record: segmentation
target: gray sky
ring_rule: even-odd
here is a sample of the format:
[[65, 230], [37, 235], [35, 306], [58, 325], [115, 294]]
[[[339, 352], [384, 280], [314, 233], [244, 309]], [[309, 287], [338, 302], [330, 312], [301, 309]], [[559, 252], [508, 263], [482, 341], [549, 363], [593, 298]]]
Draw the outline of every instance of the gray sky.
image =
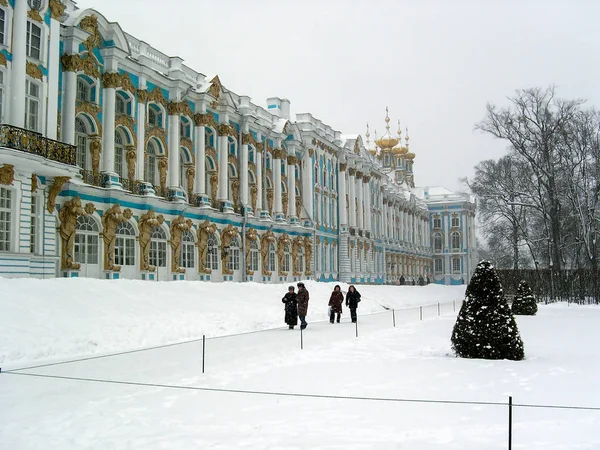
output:
[[550, 0], [424, 0], [420, 1], [282, 0], [79, 0], [78, 7], [95, 7], [111, 21], [119, 22], [124, 30], [169, 55], [182, 57], [188, 66], [207, 75], [217, 73], [226, 87], [264, 106], [268, 96], [286, 97], [291, 101], [292, 113], [309, 112], [343, 134], [364, 134], [366, 122], [381, 135], [384, 131], [385, 106], [389, 106], [394, 130], [397, 119], [409, 129], [411, 151], [416, 152], [415, 181], [417, 185], [442, 185], [451, 189], [462, 189], [459, 178], [472, 175], [474, 165], [483, 160], [502, 156], [506, 145], [472, 129], [484, 117], [486, 102], [501, 104], [518, 88], [556, 84], [559, 96], [566, 98], [588, 98], [590, 106], [599, 104], [600, 64], [596, 60], [600, 43], [600, 2], [589, 0], [554, 1]]

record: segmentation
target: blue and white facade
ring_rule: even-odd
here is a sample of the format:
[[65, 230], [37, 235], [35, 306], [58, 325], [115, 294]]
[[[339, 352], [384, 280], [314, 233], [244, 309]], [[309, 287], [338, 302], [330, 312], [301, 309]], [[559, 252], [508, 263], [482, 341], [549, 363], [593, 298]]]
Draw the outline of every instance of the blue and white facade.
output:
[[377, 150], [371, 150], [359, 135], [345, 136], [306, 112], [291, 118], [289, 100], [271, 97], [263, 107], [225, 87], [217, 75], [206, 76], [130, 35], [94, 9], [79, 10], [71, 0], [0, 0], [0, 277], [88, 277], [112, 279], [287, 282], [308, 278], [365, 283], [396, 283], [402, 274], [407, 280], [433, 276], [430, 216], [426, 200], [413, 193], [412, 160], [404, 166], [403, 179], [392, 175]]

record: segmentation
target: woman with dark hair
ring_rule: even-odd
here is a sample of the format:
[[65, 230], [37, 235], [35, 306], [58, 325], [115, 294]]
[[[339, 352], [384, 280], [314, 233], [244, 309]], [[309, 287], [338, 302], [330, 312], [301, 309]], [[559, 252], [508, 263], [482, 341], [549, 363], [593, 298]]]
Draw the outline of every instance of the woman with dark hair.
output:
[[344, 300], [343, 294], [339, 285], [336, 285], [330, 297], [329, 303], [330, 311], [330, 323], [334, 324], [334, 319], [337, 313], [337, 323], [340, 323], [340, 320], [342, 312], [342, 304]]
[[347, 307], [349, 307], [353, 324], [357, 321], [357, 315], [356, 311], [358, 307], [358, 304], [361, 300], [361, 296], [359, 292], [355, 289], [354, 285], [350, 285], [347, 293], [345, 302]]
[[285, 305], [285, 322], [289, 325], [289, 329], [293, 329], [297, 325], [298, 319], [297, 299], [297, 295], [294, 291], [294, 287], [290, 286], [288, 289], [288, 293], [286, 293], [282, 300]]

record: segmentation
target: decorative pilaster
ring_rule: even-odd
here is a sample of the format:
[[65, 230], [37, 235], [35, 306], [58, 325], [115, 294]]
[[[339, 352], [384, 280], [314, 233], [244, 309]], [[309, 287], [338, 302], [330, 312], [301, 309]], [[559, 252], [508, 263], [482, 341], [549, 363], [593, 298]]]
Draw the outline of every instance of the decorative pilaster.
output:
[[364, 227], [367, 232], [372, 233], [371, 222], [371, 215], [372, 217], [370, 202], [370, 193], [369, 184], [370, 176], [363, 176], [363, 192], [364, 214]]
[[59, 89], [60, 57], [60, 19], [66, 6], [55, 0], [51, 0], [49, 5], [51, 12], [49, 31], [48, 68], [48, 87], [47, 116], [46, 133], [48, 138], [57, 140], [58, 108]]
[[198, 197], [198, 205], [202, 206], [210, 204], [210, 200], [206, 194], [206, 147], [205, 143], [206, 139], [206, 128], [203, 118], [204, 116], [200, 114], [195, 114], [194, 119], [195, 127], [194, 132], [195, 136], [194, 140], [195, 152], [196, 155], [195, 160], [195, 193]]
[[146, 100], [144, 95], [138, 95], [137, 112], [137, 123], [136, 121], [137, 129], [137, 151], [136, 174], [136, 178], [139, 180], [145, 180], [145, 134], [146, 112], [146, 103], [142, 100]]
[[115, 137], [115, 113], [116, 89], [119, 85], [119, 74], [115, 72], [113, 73], [105, 73], [102, 75], [103, 95], [103, 171], [105, 175], [105, 187], [121, 187], [118, 176], [115, 172], [115, 151], [114, 147]]
[[256, 189], [256, 203], [255, 214], [260, 216], [263, 209], [263, 184], [262, 165], [263, 151], [264, 147], [262, 142], [258, 142], [256, 145], [257, 156], [256, 161], [256, 176], [257, 180]]
[[168, 159], [169, 165], [167, 182], [169, 190], [169, 199], [176, 200], [184, 200], [182, 185], [182, 180], [180, 180], [180, 115], [182, 112], [182, 106], [186, 106], [186, 102], [170, 102], [167, 107], [168, 113], [168, 140], [169, 154]]
[[364, 225], [363, 202], [363, 181], [362, 183], [363, 174], [360, 172], [356, 172], [356, 189], [357, 209], [356, 213], [357, 217], [357, 227], [362, 230], [364, 229]]
[[246, 213], [249, 212], [251, 208], [249, 202], [249, 187], [248, 182], [249, 178], [248, 171], [249, 145], [251, 135], [248, 134], [248, 124], [244, 122], [244, 132], [242, 136], [242, 140], [241, 151], [239, 152], [240, 166], [239, 181], [240, 179], [240, 202]]
[[28, 6], [25, 0], [14, 2], [13, 12], [12, 33], [12, 46], [11, 50], [12, 54], [11, 70], [10, 110], [9, 123], [14, 126], [24, 128], [25, 104], [26, 74], [26, 60], [27, 14]]
[[282, 205], [281, 175], [281, 161], [284, 151], [281, 149], [274, 149], [273, 154], [273, 173], [274, 195], [274, 211], [275, 220], [282, 221], [284, 220]]
[[312, 149], [306, 149], [302, 159], [302, 190], [303, 210], [298, 212], [299, 216], [303, 219], [303, 224], [306, 226], [310, 226], [313, 221], [313, 209], [314, 183], [312, 179], [314, 171], [312, 160]]
[[218, 178], [219, 176], [218, 185], [218, 193], [217, 197], [223, 204], [225, 208], [231, 209], [231, 203], [228, 197], [228, 139], [229, 125], [225, 124], [218, 125]]
[[293, 224], [298, 222], [296, 207], [295, 190], [295, 166], [298, 162], [298, 159], [293, 155], [287, 157], [288, 171], [287, 184], [288, 196], [288, 210], [286, 211], [289, 222]]
[[346, 187], [346, 175], [347, 163], [339, 163], [338, 189], [339, 197], [338, 203], [339, 217], [339, 226], [342, 233], [347, 230], [348, 222], [348, 211], [345, 204], [346, 194], [347, 196]]
[[357, 214], [355, 201], [356, 197], [356, 178], [355, 180], [356, 169], [352, 168], [349, 168], [348, 171], [349, 178], [348, 183], [349, 190], [348, 194], [349, 202], [349, 227], [357, 227], [357, 219], [356, 214]]

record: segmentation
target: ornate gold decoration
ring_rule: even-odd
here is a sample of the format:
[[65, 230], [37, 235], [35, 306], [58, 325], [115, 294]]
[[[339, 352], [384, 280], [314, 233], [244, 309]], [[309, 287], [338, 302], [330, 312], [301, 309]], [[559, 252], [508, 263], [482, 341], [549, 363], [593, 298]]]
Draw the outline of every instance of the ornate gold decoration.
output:
[[293, 155], [291, 155], [287, 157], [287, 164], [290, 165], [295, 165], [299, 163], [299, 161], [297, 157]]
[[87, 202], [84, 208], [86, 214], [90, 215], [94, 213], [96, 210], [96, 208], [94, 204], [90, 202]]
[[100, 112], [100, 107], [96, 103], [92, 102], [77, 101], [76, 104], [75, 115], [82, 113], [89, 115], [94, 122], [99, 135], [102, 134], [102, 125], [98, 115]]
[[235, 179], [232, 183], [232, 188], [231, 186], [232, 191], [232, 195], [233, 199], [234, 207], [236, 209], [240, 206], [239, 203], [240, 192], [239, 191], [240, 188], [240, 184], [239, 180]]
[[256, 141], [251, 133], [243, 133], [242, 136], [242, 145], [251, 145], [256, 146]]
[[278, 149], [274, 149], [272, 154], [274, 159], [282, 159], [286, 158], [286, 152], [284, 149], [280, 148]]
[[96, 135], [91, 138], [90, 149], [92, 165], [92, 173], [95, 180], [99, 177], [100, 160], [101, 148], [101, 141], [100, 136]]
[[194, 187], [195, 169], [193, 165], [189, 164], [188, 164], [184, 167], [186, 167], [185, 172], [187, 180], [187, 188], [188, 196], [190, 196], [190, 198], [193, 193], [194, 189]]
[[186, 100], [176, 102], [169, 102], [167, 108], [169, 115], [186, 115], [192, 118], [193, 114], [189, 104]]
[[6, 164], [0, 168], [0, 184], [8, 185], [12, 185], [14, 181], [14, 166], [9, 164]]
[[149, 265], [150, 242], [153, 228], [161, 225], [164, 221], [164, 217], [161, 215], [156, 216], [154, 210], [150, 210], [141, 216], [138, 222], [140, 251], [140, 269], [144, 271], [149, 271], [153, 272], [157, 267]]
[[210, 182], [211, 190], [211, 198], [214, 205], [217, 199], [218, 187], [218, 175], [216, 172], [211, 175], [209, 182]]
[[359, 145], [358, 138], [355, 140], [354, 147], [354, 152], [355, 154], [359, 154], [360, 153], [360, 149]]
[[96, 79], [100, 77], [100, 72], [94, 57], [87, 54], [83, 55], [73, 54], [63, 54], [61, 57], [61, 63], [64, 71], [77, 72], [82, 71], [89, 76]]
[[365, 183], [369, 183], [369, 182], [371, 178], [370, 176], [363, 176], [363, 182]]
[[288, 235], [285, 233], [278, 238], [277, 247], [277, 253], [279, 266], [279, 276], [287, 276], [287, 272], [283, 271], [284, 264], [285, 250], [285, 246], [291, 244], [291, 241]]
[[251, 259], [250, 255], [251, 247], [250, 242], [255, 241], [259, 239], [257, 230], [252, 228], [248, 228], [245, 238], [246, 238], [246, 248], [245, 252], [246, 266], [246, 271], [247, 275], [254, 275], [254, 271], [251, 268]]
[[307, 276], [311, 276], [312, 274], [311, 266], [312, 258], [312, 241], [310, 237], [309, 236], [305, 236], [303, 240], [304, 240], [305, 256], [305, 275]]
[[195, 156], [193, 152], [194, 147], [193, 145], [193, 141], [189, 138], [181, 135], [180, 140], [180, 145], [190, 150], [190, 153], [192, 157], [192, 162], [194, 162], [195, 158]]
[[60, 20], [63, 14], [66, 7], [65, 5], [58, 0], [50, 0], [49, 2], [49, 6], [51, 13], [51, 18], [56, 20]]
[[[37, 192], [38, 186], [38, 177], [35, 175], [37, 174], [32, 174], [31, 179], [31, 193], [33, 193]], [[0, 170], [1, 172], [1, 168]]]
[[218, 103], [222, 89], [222, 86], [220, 80], [218, 76], [216, 76], [210, 81], [211, 85], [208, 90], [208, 94], [215, 99], [212, 103], [211, 101], [211, 105], [214, 109], [218, 104]]
[[115, 129], [120, 126], [128, 129], [129, 133], [132, 137], [134, 146], [137, 146], [137, 136], [134, 131], [135, 127], [133, 118], [126, 114], [117, 114], [115, 120]]
[[230, 275], [234, 273], [229, 268], [229, 263], [228, 265], [230, 255], [226, 248], [229, 248], [233, 238], [239, 235], [238, 229], [230, 224], [221, 231], [221, 251], [222, 269], [222, 273]]
[[148, 95], [148, 91], [145, 89], [138, 89], [136, 90], [137, 94], [137, 98], [139, 103], [143, 103], [143, 104], [147, 103], [149, 94]]
[[120, 271], [121, 267], [114, 264], [116, 235], [116, 229], [119, 223], [126, 221], [132, 217], [132, 212], [129, 208], [124, 211], [122, 211], [119, 204], [115, 204], [105, 211], [102, 217], [102, 227], [103, 225], [102, 235], [104, 242], [104, 270], [111, 271]]
[[210, 274], [212, 269], [206, 268], [207, 258], [208, 237], [216, 232], [217, 228], [215, 224], [211, 224], [207, 219], [201, 224], [199, 225], [197, 234], [198, 242], [198, 250], [199, 254], [198, 263], [198, 269], [199, 273], [203, 273]]
[[282, 196], [282, 203], [283, 214], [287, 219], [288, 213], [288, 207], [289, 201], [287, 193], [283, 193]]
[[194, 122], [196, 126], [209, 126], [216, 130], [217, 126], [216, 122], [212, 113], [209, 112], [204, 114], [198, 113], [194, 114], [193, 117]]
[[262, 235], [260, 239], [261, 245], [262, 272], [262, 275], [271, 276], [272, 272], [267, 270], [268, 265], [269, 251], [269, 245], [274, 242], [276, 239], [273, 233], [269, 230]]
[[175, 273], [185, 273], [185, 268], [181, 267], [181, 245], [182, 235], [184, 231], [189, 231], [193, 225], [191, 219], [185, 219], [182, 214], [171, 222], [170, 231], [171, 238], [169, 242], [172, 250], [171, 261], [171, 271]]
[[126, 146], [126, 160], [128, 171], [128, 178], [132, 184], [135, 180], [135, 176], [136, 154], [136, 146], [132, 145]]
[[80, 268], [80, 264], [74, 262], [74, 258], [73, 253], [76, 228], [76, 222], [78, 217], [86, 214], [86, 213], [82, 206], [80, 197], [74, 197], [74, 198], [64, 203], [60, 209], [58, 214], [60, 222], [59, 231], [62, 245], [61, 262], [61, 268], [64, 270], [76, 270]]
[[217, 128], [218, 134], [221, 136], [236, 136], [237, 134], [236, 130], [235, 129], [232, 125], [226, 124], [219, 124]]
[[302, 272], [299, 269], [299, 253], [300, 249], [303, 245], [303, 240], [302, 236], [297, 236], [292, 242], [292, 272], [293, 276], [302, 276]]
[[5, 6], [7, 7], [8, 5], [8, 1], [6, 0], [0, 0], [0, 5]]
[[257, 151], [257, 152], [262, 153], [264, 150], [264, 143], [262, 142], [257, 142], [255, 147]]
[[347, 167], [348, 164], [346, 163], [339, 163], [339, 171], [342, 172], [346, 171]]
[[162, 196], [166, 194], [167, 170], [168, 166], [168, 162], [166, 157], [157, 157], [157, 163], [159, 175], [160, 188], [162, 192]]
[[359, 171], [357, 171], [356, 174], [356, 179], [359, 180], [363, 178], [363, 173]]
[[56, 204], [56, 198], [65, 183], [70, 180], [70, 177], [66, 177], [55, 177], [53, 184], [50, 188], [47, 203], [47, 209], [49, 213], [53, 214]]
[[167, 100], [164, 96], [161, 88], [157, 86], [150, 92], [144, 89], [137, 89], [138, 99], [139, 102], [146, 103], [150, 101], [161, 104], [165, 107], [167, 106]]
[[4, 65], [2, 66], [7, 67], [7, 58], [5, 54], [4, 53], [0, 53], [0, 65]]
[[348, 171], [349, 176], [355, 176], [356, 172], [356, 169], [354, 168], [349, 168]]
[[253, 184], [250, 190], [251, 196], [251, 201], [252, 209], [256, 214], [257, 203], [257, 199], [258, 189], [256, 185], [257, 184]]
[[[205, 155], [208, 156], [212, 157], [215, 161], [216, 163], [216, 151], [213, 147], [209, 146], [208, 145], [205, 149]], [[218, 166], [219, 165], [215, 165], [216, 169]], [[216, 170], [218, 170], [217, 168]]]
[[147, 126], [145, 133], [145, 139], [146, 145], [151, 137], [155, 137], [159, 139], [161, 143], [166, 156], [168, 156], [168, 148], [166, 140], [166, 133], [165, 129], [160, 127], [154, 126]]
[[34, 21], [41, 23], [43, 22], [43, 19], [40, 14], [38, 10], [30, 9], [27, 13], [28, 18]]
[[104, 88], [116, 88], [120, 87], [121, 81], [119, 73], [115, 72], [112, 73], [108, 72], [104, 72], [102, 75], [102, 83]]
[[38, 79], [41, 81], [43, 80], [43, 76], [42, 69], [37, 65], [27, 60], [26, 65], [26, 71], [27, 75], [31, 77], [31, 78]]
[[314, 154], [314, 150], [313, 148], [309, 148], [308, 151], [309, 157], [312, 158]]
[[269, 214], [272, 214], [273, 210], [273, 208], [274, 194], [273, 189], [267, 189], [267, 201]]
[[301, 217], [301, 212], [303, 203], [302, 202], [302, 196], [297, 196], [295, 197], [296, 215], [299, 217]]

